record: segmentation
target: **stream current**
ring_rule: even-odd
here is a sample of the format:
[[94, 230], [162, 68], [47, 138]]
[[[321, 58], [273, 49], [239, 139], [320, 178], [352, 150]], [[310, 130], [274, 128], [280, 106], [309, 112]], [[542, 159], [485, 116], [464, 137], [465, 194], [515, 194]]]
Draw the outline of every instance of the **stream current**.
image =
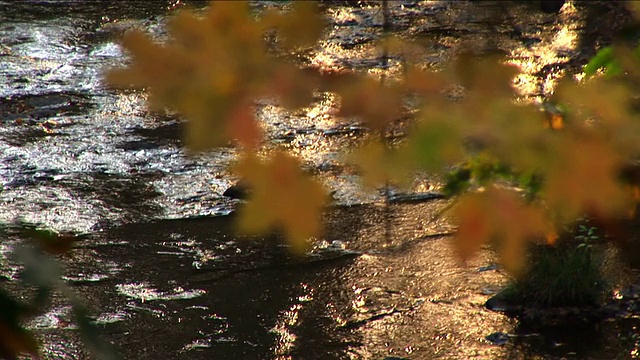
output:
[[[301, 158], [306, 166], [334, 193], [333, 205], [327, 212], [325, 234], [308, 254], [294, 258], [276, 238], [259, 241], [234, 236], [231, 226], [236, 201], [221, 195], [236, 180], [227, 169], [236, 156], [234, 148], [223, 148], [203, 154], [187, 154], [181, 142], [181, 119], [147, 112], [141, 93], [111, 91], [101, 82], [104, 70], [127, 62], [116, 36], [130, 28], [142, 28], [161, 40], [167, 18], [184, 5], [184, 1], [64, 1], [0, 1], [0, 222], [9, 224], [21, 221], [60, 231], [87, 235], [70, 253], [62, 256], [66, 279], [89, 305], [103, 335], [126, 359], [377, 359], [597, 357], [638, 352], [634, 335], [637, 317], [566, 330], [531, 331], [506, 316], [484, 309], [484, 302], [507, 281], [488, 250], [466, 266], [453, 258], [449, 242], [450, 226], [446, 221], [428, 222], [429, 217], [446, 203], [442, 200], [392, 203], [385, 208], [381, 194], [364, 191], [356, 173], [343, 165], [343, 151], [367, 136], [361, 123], [334, 118], [335, 99], [325, 93], [310, 107], [293, 113], [266, 102], [257, 105], [257, 114], [267, 133], [266, 147], [284, 147]], [[500, 51], [522, 70], [514, 83], [525, 100], [538, 101], [551, 92], [556, 79], [593, 54], [578, 49], [587, 16], [585, 8], [569, 4], [558, 14], [543, 14], [536, 6], [515, 1], [391, 1], [390, 12], [394, 32], [424, 40], [423, 62], [437, 68], [469, 47], [479, 53]], [[381, 34], [382, 14], [377, 4], [326, 1], [323, 8], [331, 25], [325, 39], [309, 60], [320, 65], [368, 70], [380, 68], [383, 60], [372, 44]], [[28, 324], [43, 342], [43, 356], [48, 359], [90, 359], [71, 320], [70, 306], [57, 296], [46, 313]], [[0, 272], [12, 287], [21, 267], [9, 259], [12, 250], [24, 240], [8, 231], [0, 247]], [[438, 181], [427, 176], [417, 179], [408, 199], [438, 190]], [[505, 334], [506, 344], [500, 347], [486, 337], [496, 333]], [[254, 7], [281, 6], [274, 2], [255, 2]], [[207, 3], [194, 1], [186, 3], [201, 10]]]

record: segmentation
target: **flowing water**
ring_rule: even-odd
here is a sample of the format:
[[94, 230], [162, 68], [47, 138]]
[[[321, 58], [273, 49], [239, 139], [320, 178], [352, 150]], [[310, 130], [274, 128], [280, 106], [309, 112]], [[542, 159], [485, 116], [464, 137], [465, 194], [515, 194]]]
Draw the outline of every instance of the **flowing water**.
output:
[[[446, 203], [442, 200], [403, 202], [432, 194], [439, 182], [427, 176], [416, 179], [411, 195], [384, 207], [381, 194], [361, 188], [357, 174], [343, 163], [344, 150], [368, 135], [361, 123], [334, 118], [335, 98], [324, 94], [309, 108], [293, 113], [267, 102], [257, 104], [257, 112], [268, 137], [264, 147], [284, 147], [301, 158], [306, 166], [334, 192], [334, 204], [326, 213], [327, 231], [306, 256], [292, 256], [276, 235], [262, 241], [240, 237], [232, 233], [233, 209], [239, 203], [220, 194], [237, 180], [227, 171], [236, 154], [234, 148], [222, 148], [205, 154], [189, 155], [181, 144], [182, 120], [146, 111], [143, 94], [108, 90], [101, 81], [103, 70], [127, 62], [115, 39], [128, 28], [142, 28], [161, 40], [167, 18], [184, 5], [184, 1], [0, 1], [0, 223], [21, 221], [86, 236], [63, 258], [65, 278], [90, 307], [103, 335], [128, 359], [166, 358], [189, 359], [424, 359], [435, 358], [628, 357], [637, 352], [636, 317], [573, 326], [568, 335], [566, 328], [532, 329], [484, 307], [484, 302], [507, 281], [488, 250], [470, 264], [460, 264], [453, 256], [449, 245], [450, 224], [428, 220]], [[539, 101], [551, 92], [556, 78], [577, 67], [590, 53], [580, 46], [589, 21], [586, 9], [567, 5], [560, 14], [542, 14], [534, 4], [514, 2], [437, 1], [389, 2], [393, 30], [401, 35], [425, 40], [420, 59], [436, 69], [467, 48], [483, 53], [500, 51], [522, 70], [515, 83], [525, 101]], [[382, 13], [377, 4], [336, 2], [323, 3], [331, 29], [308, 61], [321, 66], [377, 71], [384, 62], [374, 43], [381, 36]], [[90, 358], [72, 322], [69, 304], [56, 296], [48, 312], [28, 324], [43, 341], [45, 359], [81, 359]], [[24, 240], [8, 233], [0, 248], [4, 258], [0, 270], [11, 289], [21, 267], [9, 259], [13, 248]], [[281, 6], [275, 2], [259, 2], [254, 7]], [[203, 2], [189, 2], [197, 10], [207, 5]]]

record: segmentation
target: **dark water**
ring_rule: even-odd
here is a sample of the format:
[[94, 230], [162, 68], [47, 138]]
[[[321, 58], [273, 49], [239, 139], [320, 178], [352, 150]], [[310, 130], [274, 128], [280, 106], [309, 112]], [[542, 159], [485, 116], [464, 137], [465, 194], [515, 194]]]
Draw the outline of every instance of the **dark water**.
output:
[[[489, 251], [465, 266], [451, 256], [447, 221], [429, 222], [431, 215], [445, 204], [440, 200], [383, 207], [379, 193], [363, 190], [356, 175], [343, 161], [344, 150], [368, 136], [360, 123], [333, 117], [336, 101], [331, 95], [321, 95], [311, 107], [292, 113], [266, 101], [256, 107], [268, 137], [263, 148], [284, 147], [301, 158], [309, 169], [334, 192], [334, 206], [326, 213], [327, 231], [310, 253], [295, 258], [275, 235], [263, 241], [240, 238], [231, 231], [232, 216], [227, 216], [238, 203], [220, 195], [236, 179], [227, 171], [236, 151], [227, 147], [206, 154], [188, 155], [180, 142], [181, 120], [167, 115], [153, 114], [145, 110], [143, 94], [108, 91], [101, 81], [103, 69], [123, 64], [127, 59], [114, 39], [127, 28], [140, 27], [162, 40], [165, 20], [185, 1], [0, 1], [0, 222], [9, 223], [19, 220], [59, 230], [88, 234], [71, 253], [61, 258], [66, 267], [65, 278], [88, 303], [104, 337], [113, 343], [126, 358], [242, 359], [525, 358], [626, 358], [638, 350], [635, 312], [611, 321], [541, 328], [524, 324], [484, 308], [483, 303], [507, 281], [499, 270], [477, 271], [496, 262]], [[395, 33], [424, 40], [425, 49], [414, 56], [436, 69], [467, 48], [480, 53], [501, 52], [523, 70], [515, 81], [524, 101], [542, 101], [562, 73], [577, 69], [591, 51], [583, 34], [590, 29], [589, 8], [568, 6], [559, 14], [542, 14], [535, 5], [517, 2], [407, 1], [389, 3]], [[332, 26], [321, 45], [305, 60], [321, 66], [381, 71], [382, 55], [374, 46], [381, 33], [382, 16], [378, 5], [325, 2], [324, 9]], [[44, 357], [52, 359], [90, 359], [71, 320], [70, 308], [64, 300], [56, 297], [48, 313], [29, 324], [44, 341]], [[14, 285], [19, 266], [6, 259], [21, 238], [8, 235], [0, 247], [3, 258], [2, 274]], [[412, 191], [423, 193], [438, 189], [438, 180], [425, 175], [416, 179]], [[496, 346], [485, 337], [498, 332], [506, 334], [506, 346]], [[392, 58], [388, 71], [392, 75], [400, 69]], [[273, 2], [254, 3], [256, 8], [274, 6]], [[191, 6], [201, 9], [207, 2], [189, 2]]]

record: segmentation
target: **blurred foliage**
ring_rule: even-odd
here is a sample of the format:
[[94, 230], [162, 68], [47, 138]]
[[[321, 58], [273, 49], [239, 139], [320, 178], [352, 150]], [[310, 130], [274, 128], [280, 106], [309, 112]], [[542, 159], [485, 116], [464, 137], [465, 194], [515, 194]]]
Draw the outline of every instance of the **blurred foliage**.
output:
[[40, 346], [32, 331], [27, 328], [28, 322], [44, 314], [54, 291], [61, 294], [69, 301], [77, 325], [85, 345], [96, 358], [107, 360], [120, 358], [111, 345], [99, 336], [99, 332], [89, 316], [86, 306], [77, 296], [73, 290], [62, 280], [62, 266], [54, 256], [65, 253], [71, 249], [72, 244], [83, 237], [69, 234], [60, 234], [50, 229], [40, 228], [30, 224], [19, 223], [12, 226], [19, 236], [30, 241], [17, 247], [13, 252], [13, 261], [21, 267], [18, 277], [21, 294], [33, 294], [28, 300], [25, 296], [17, 297], [11, 292], [0, 290], [0, 346], [0, 359], [18, 359], [27, 354], [37, 358], [42, 356]]
[[169, 108], [178, 112], [191, 120], [185, 138], [193, 150], [204, 150], [213, 146], [222, 145], [232, 138], [248, 149], [253, 149], [261, 139], [261, 129], [254, 120], [252, 101], [258, 97], [270, 95], [281, 95], [282, 100], [293, 106], [307, 105], [312, 99], [312, 92], [317, 86], [316, 78], [296, 66], [271, 56], [265, 37], [266, 33], [277, 31], [281, 36], [278, 45], [286, 49], [313, 44], [317, 41], [324, 24], [314, 10], [315, 4], [311, 2], [295, 2], [290, 13], [267, 12], [260, 18], [254, 18], [247, 2], [213, 2], [204, 17], [199, 17], [188, 11], [183, 11], [173, 18], [168, 29], [173, 38], [165, 44], [158, 44], [141, 31], [130, 31], [123, 37], [123, 45], [131, 54], [132, 62], [127, 68], [111, 71], [108, 75], [108, 81], [115, 85], [149, 89], [149, 106], [155, 109]]
[[[352, 158], [361, 168], [364, 182], [374, 187], [407, 183], [415, 171], [445, 172], [445, 194], [457, 197], [453, 213], [459, 227], [455, 245], [463, 260], [474, 254], [484, 243], [498, 244], [506, 269], [516, 273], [522, 268], [524, 248], [531, 240], [556, 241], [558, 229], [584, 215], [610, 219], [630, 214], [635, 206], [638, 183], [621, 181], [620, 172], [634, 160], [640, 149], [640, 123], [637, 118], [638, 50], [603, 49], [585, 69], [591, 76], [604, 67], [610, 76], [590, 78], [580, 82], [567, 78], [560, 83], [550, 103], [557, 104], [559, 111], [543, 111], [534, 104], [516, 104], [512, 84], [517, 68], [505, 64], [502, 58], [462, 54], [443, 71], [426, 70], [405, 60], [404, 77], [383, 82], [368, 74], [295, 65], [284, 56], [311, 48], [322, 34], [323, 22], [312, 2], [292, 2], [286, 12], [269, 11], [260, 15], [252, 14], [245, 2], [213, 2], [203, 17], [184, 10], [169, 24], [170, 39], [161, 45], [139, 31], [129, 32], [122, 41], [132, 60], [126, 68], [110, 71], [108, 81], [115, 86], [144, 88], [149, 94], [151, 108], [174, 110], [188, 119], [187, 142], [192, 150], [202, 150], [235, 140], [244, 152], [237, 169], [255, 189], [241, 214], [240, 226], [247, 231], [265, 231], [275, 226], [287, 233], [295, 248], [303, 250], [306, 238], [319, 235], [321, 210], [326, 198], [320, 195], [320, 186], [297, 168], [297, 161], [281, 153], [266, 154], [260, 162], [254, 155], [262, 139], [260, 124], [255, 117], [252, 101], [259, 97], [278, 98], [282, 105], [292, 108], [310, 105], [313, 92], [332, 92], [341, 98], [339, 116], [359, 118], [380, 135], [402, 116], [411, 116], [415, 125], [405, 140], [390, 148], [382, 135], [360, 148]], [[383, 42], [387, 55], [406, 60], [418, 44], [396, 38], [385, 38]], [[451, 96], [452, 88], [463, 88], [462, 96]], [[408, 97], [421, 106], [408, 106]]]
[[246, 183], [251, 190], [251, 200], [243, 209], [239, 224], [240, 230], [249, 233], [266, 233], [275, 228], [282, 228], [296, 251], [306, 250], [307, 239], [320, 233], [320, 219], [322, 208], [326, 201], [327, 195], [320, 184], [304, 174], [297, 159], [281, 152], [275, 152], [267, 162], [262, 162], [249, 152], [236, 166], [236, 172]]
[[22, 321], [31, 315], [31, 306], [16, 299], [10, 294], [4, 291], [0, 291], [0, 306], [2, 310], [0, 313], [0, 357], [4, 359], [17, 359], [18, 355], [23, 354], [29, 354], [37, 356], [39, 352], [39, 345], [33, 336], [33, 334], [22, 326]]

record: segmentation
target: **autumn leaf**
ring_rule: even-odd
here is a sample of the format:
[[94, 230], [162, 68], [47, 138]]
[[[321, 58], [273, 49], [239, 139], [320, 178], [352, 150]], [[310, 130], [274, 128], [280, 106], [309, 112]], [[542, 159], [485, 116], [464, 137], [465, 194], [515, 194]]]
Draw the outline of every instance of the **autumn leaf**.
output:
[[394, 175], [389, 167], [391, 160], [391, 152], [385, 145], [378, 141], [374, 141], [366, 144], [362, 147], [351, 157], [354, 163], [358, 165], [362, 171], [362, 177], [364, 185], [374, 189], [387, 183]]
[[[113, 70], [107, 77], [112, 84], [125, 87], [131, 86], [148, 91], [151, 109], [171, 109], [187, 119], [186, 141], [191, 150], [201, 150], [235, 141], [245, 152], [236, 169], [252, 190], [251, 199], [243, 209], [239, 227], [251, 233], [282, 229], [297, 250], [304, 249], [307, 239], [320, 233], [319, 217], [326, 198], [321, 186], [300, 170], [298, 160], [278, 152], [262, 161], [255, 154], [264, 136], [251, 104], [256, 99], [275, 96], [283, 106], [293, 108], [309, 105], [315, 91], [329, 91], [340, 97], [340, 117], [356, 117], [380, 135], [401, 116], [413, 115], [412, 130], [403, 142], [390, 147], [378, 142], [368, 143], [356, 156], [365, 181], [374, 186], [391, 181], [406, 181], [413, 170], [445, 171], [455, 164], [460, 164], [447, 191], [452, 195], [484, 185], [485, 192], [462, 195], [457, 210], [460, 226], [456, 242], [459, 254], [466, 259], [488, 241], [495, 240], [509, 270], [519, 270], [525, 242], [532, 237], [556, 237], [545, 215], [557, 214], [565, 224], [586, 213], [617, 214], [627, 207], [626, 191], [616, 179], [623, 163], [640, 152], [640, 127], [634, 107], [636, 89], [618, 78], [593, 79], [581, 84], [561, 82], [553, 100], [568, 110], [549, 116], [532, 105], [517, 104], [512, 85], [517, 69], [498, 58], [484, 58], [465, 53], [439, 73], [410, 65], [404, 66], [404, 80], [381, 81], [370, 76], [349, 71], [325, 72], [310, 67], [303, 69], [292, 59], [298, 50], [315, 45], [323, 31], [323, 22], [313, 2], [292, 2], [281, 11], [269, 10], [261, 16], [252, 12], [247, 2], [213, 2], [203, 17], [184, 10], [169, 23], [169, 40], [160, 44], [141, 32], [126, 33], [122, 43], [132, 58], [126, 69]], [[420, 50], [404, 40], [384, 38], [388, 50], [408, 55]], [[635, 53], [616, 51], [616, 58], [629, 76], [637, 76], [633, 69], [637, 61]], [[518, 193], [491, 185], [498, 178], [511, 184], [531, 187], [527, 203]]]
[[462, 198], [456, 209], [455, 213], [458, 223], [458, 227], [455, 238], [455, 243], [458, 254], [465, 261], [478, 252], [482, 246], [491, 240], [492, 234], [491, 214], [487, 213], [486, 195], [480, 194], [474, 194]]
[[450, 78], [464, 87], [467, 91], [468, 96], [475, 97], [479, 99], [498, 99], [513, 96], [512, 82], [514, 78], [518, 73], [518, 69], [513, 65], [504, 64], [502, 58], [498, 57], [480, 57], [470, 53], [464, 53], [460, 55], [446, 71]]
[[4, 359], [18, 359], [19, 355], [29, 354], [38, 358], [38, 343], [30, 332], [19, 327], [10, 327], [0, 321], [0, 357]]
[[427, 71], [414, 66], [407, 66], [404, 77], [404, 85], [408, 93], [415, 93], [421, 96], [427, 96], [429, 97], [442, 95], [443, 90], [450, 84], [446, 81], [445, 77], [440, 74], [433, 71]]
[[272, 27], [280, 31], [281, 41], [287, 48], [309, 47], [316, 44], [323, 32], [326, 26], [325, 22], [320, 16], [316, 2], [306, 1], [298, 1], [292, 3], [292, 10], [290, 14], [284, 14], [280, 12], [273, 11], [264, 15], [264, 21], [267, 26]]
[[[616, 126], [628, 122], [631, 118], [629, 111], [629, 107], [632, 93], [629, 90], [623, 83], [604, 78], [597, 78], [582, 84], [571, 81], [564, 81], [559, 84], [554, 96], [556, 100], [569, 108], [571, 114], [584, 120], [590, 119], [598, 121], [597, 125], [605, 130], [607, 127]], [[593, 126], [593, 122], [583, 122], [582, 126]]]
[[300, 108], [309, 105], [313, 100], [313, 94], [321, 85], [321, 78], [316, 69], [309, 68], [305, 69], [300, 69], [296, 66], [292, 64], [281, 64], [273, 68], [273, 79], [270, 83], [266, 85], [266, 93], [279, 97], [283, 106], [290, 108]]
[[402, 112], [403, 106], [403, 94], [397, 85], [384, 85], [378, 80], [365, 76], [352, 77], [352, 81], [342, 83], [340, 87], [335, 89], [336, 93], [340, 96], [340, 103], [339, 116], [348, 117], [354, 116], [359, 117], [372, 128], [379, 131], [386, 129], [389, 123], [399, 118]]
[[[287, 34], [287, 40], [299, 46], [317, 40], [322, 22], [311, 18], [315, 11], [315, 5], [311, 3], [296, 3], [291, 11], [261, 18], [252, 15], [247, 2], [213, 2], [203, 18], [188, 11], [182, 11], [169, 22], [169, 39], [164, 43], [158, 43], [140, 31], [131, 31], [124, 35], [122, 43], [131, 58], [130, 64], [124, 69], [114, 69], [107, 73], [107, 82], [118, 87], [131, 87], [146, 90], [149, 94], [148, 105], [155, 110], [171, 109], [187, 119], [186, 141], [190, 149], [198, 151], [225, 144], [233, 139], [249, 150], [255, 147], [261, 135], [249, 105], [255, 98], [266, 96], [278, 96], [284, 105], [295, 107], [306, 105], [313, 100], [312, 93], [318, 85], [318, 75], [286, 63], [269, 53], [265, 33], [273, 27], [280, 28]], [[314, 31], [293, 31], [296, 27], [303, 23]]]
[[236, 167], [237, 172], [252, 190], [249, 196], [248, 203], [240, 210], [239, 228], [243, 232], [253, 234], [265, 233], [275, 229], [283, 230], [294, 250], [299, 251], [305, 250], [308, 245], [307, 240], [320, 234], [321, 229], [320, 218], [327, 199], [326, 193], [321, 185], [301, 170], [298, 160], [281, 152], [276, 152], [267, 160], [261, 161], [254, 155], [248, 154], [241, 160]]
[[254, 119], [254, 111], [252, 106], [247, 103], [238, 103], [230, 114], [229, 122], [227, 124], [227, 131], [229, 138], [238, 140], [247, 150], [255, 150], [263, 138], [262, 130]]
[[544, 199], [566, 221], [572, 221], [585, 213], [592, 213], [607, 217], [618, 215], [625, 212], [629, 207], [630, 196], [619, 181], [619, 174], [623, 159], [603, 139], [596, 136], [586, 137], [580, 138], [564, 138], [555, 148], [557, 152], [555, 158], [549, 165], [543, 189]]
[[480, 250], [482, 245], [490, 243], [497, 245], [503, 264], [508, 271], [517, 274], [523, 269], [526, 246], [527, 242], [537, 238], [545, 238], [549, 241], [555, 239], [555, 232], [552, 224], [548, 221], [542, 208], [530, 203], [526, 203], [522, 197], [513, 191], [494, 186], [490, 186], [486, 191], [467, 194], [462, 196], [455, 208], [455, 215], [459, 223], [455, 238], [455, 248], [460, 257], [465, 261]]

